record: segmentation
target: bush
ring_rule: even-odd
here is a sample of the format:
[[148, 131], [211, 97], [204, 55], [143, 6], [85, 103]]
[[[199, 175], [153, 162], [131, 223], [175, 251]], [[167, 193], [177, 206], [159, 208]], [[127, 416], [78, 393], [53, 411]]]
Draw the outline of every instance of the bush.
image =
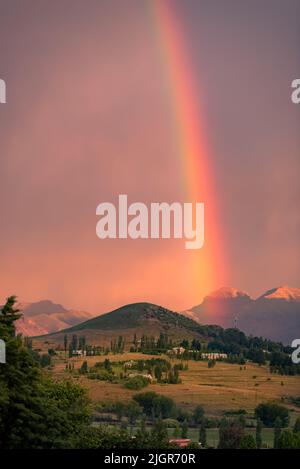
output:
[[169, 418], [167, 418], [163, 420], [164, 425], [168, 428], [177, 428], [178, 426], [178, 421], [175, 419]]
[[284, 430], [279, 437], [278, 446], [279, 449], [300, 449], [300, 434], [298, 433], [294, 433], [290, 430]]
[[139, 390], [145, 387], [149, 384], [149, 379], [143, 376], [134, 376], [136, 377], [128, 378], [124, 384], [124, 387], [128, 389], [135, 390]]
[[88, 378], [91, 379], [95, 379], [103, 381], [109, 381], [111, 382], [115, 380], [116, 379], [114, 375], [108, 371], [104, 369], [98, 369], [100, 370], [96, 372], [91, 370], [87, 375]]
[[242, 437], [240, 443], [240, 449], [256, 449], [256, 443], [254, 437], [251, 435], [249, 434]]

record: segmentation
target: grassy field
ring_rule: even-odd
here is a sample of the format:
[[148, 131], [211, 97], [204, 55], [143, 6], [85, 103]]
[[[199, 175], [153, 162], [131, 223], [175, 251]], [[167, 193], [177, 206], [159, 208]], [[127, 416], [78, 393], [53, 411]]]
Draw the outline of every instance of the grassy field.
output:
[[[150, 384], [146, 389], [171, 397], [180, 406], [191, 409], [198, 404], [203, 406], [207, 415], [213, 417], [221, 417], [225, 411], [235, 411], [241, 408], [246, 410], [248, 414], [252, 414], [256, 406], [261, 402], [273, 400], [283, 403], [291, 410], [292, 421], [300, 414], [300, 409], [288, 403], [290, 396], [300, 396], [300, 376], [285, 376], [270, 374], [268, 367], [247, 363], [246, 367], [241, 369], [239, 365], [222, 362], [217, 362], [215, 367], [209, 369], [206, 361], [188, 361], [188, 370], [179, 372], [183, 383], [177, 384]], [[91, 380], [83, 376], [77, 378], [88, 390], [89, 395], [94, 403], [107, 402], [116, 400], [129, 401], [137, 391], [125, 389], [121, 383], [115, 384], [104, 381]], [[125, 353], [114, 355], [67, 359], [68, 362], [74, 363], [74, 368], [79, 369], [83, 361], [87, 360], [89, 366], [108, 358], [112, 361], [122, 361], [138, 359], [148, 359], [152, 356], [139, 353]], [[67, 376], [65, 369], [66, 363], [63, 354], [59, 357], [55, 357], [53, 372], [56, 376]]]
[[[270, 428], [262, 428], [262, 448], [273, 448], [274, 438], [274, 429]], [[207, 446], [217, 448], [219, 440], [219, 429], [217, 428], [206, 429], [207, 442]], [[191, 439], [194, 443], [199, 441], [199, 430], [196, 428], [189, 428], [187, 434], [187, 438]], [[246, 434], [252, 434], [255, 439], [255, 429], [246, 428]], [[174, 437], [173, 433], [174, 429], [170, 428], [169, 427], [168, 432], [170, 438]], [[132, 434], [135, 434], [137, 432], [138, 428], [132, 428]], [[151, 427], [147, 427], [147, 431], [151, 431]], [[109, 425], [111, 428], [113, 426]]]

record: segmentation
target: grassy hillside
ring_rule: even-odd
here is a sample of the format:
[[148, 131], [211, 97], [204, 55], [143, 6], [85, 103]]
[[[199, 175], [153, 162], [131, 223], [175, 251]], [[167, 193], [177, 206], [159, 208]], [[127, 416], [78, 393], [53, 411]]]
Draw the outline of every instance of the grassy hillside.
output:
[[208, 329], [200, 325], [191, 319], [162, 307], [149, 303], [135, 303], [124, 306], [106, 314], [97, 317], [72, 327], [65, 330], [65, 332], [71, 332], [80, 331], [86, 329], [125, 329], [138, 327], [149, 322], [158, 322], [165, 328], [177, 327], [190, 331], [202, 334]]
[[65, 334], [70, 335], [75, 334], [80, 335], [84, 335], [91, 344], [100, 344], [104, 345], [120, 335], [131, 341], [135, 333], [139, 336], [146, 334], [157, 338], [160, 333], [167, 333], [170, 338], [203, 338], [215, 337], [221, 328], [217, 326], [204, 326], [197, 323], [191, 319], [162, 307], [148, 303], [137, 303], [124, 306], [115, 310], [84, 322], [70, 328], [65, 329], [59, 332], [35, 338], [35, 343], [41, 344], [44, 342], [56, 344], [62, 342]]

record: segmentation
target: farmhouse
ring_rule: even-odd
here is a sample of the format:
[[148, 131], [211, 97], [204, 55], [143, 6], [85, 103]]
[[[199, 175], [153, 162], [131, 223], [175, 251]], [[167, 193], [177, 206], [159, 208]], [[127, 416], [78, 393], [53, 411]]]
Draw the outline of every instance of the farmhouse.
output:
[[124, 363], [123, 367], [126, 369], [127, 368], [131, 368], [135, 365], [135, 361], [134, 360], [130, 360], [130, 361]]
[[135, 373], [131, 373], [128, 376], [129, 378], [133, 378], [139, 376], [143, 377], [147, 379], [151, 382], [153, 379], [152, 375], [150, 374]]
[[185, 448], [190, 444], [191, 440], [186, 438], [173, 438], [169, 440], [169, 443], [174, 444], [180, 448]]
[[215, 352], [217, 353], [202, 353], [201, 356], [202, 359], [216, 360], [225, 359], [227, 358], [227, 354], [225, 353], [219, 353]]
[[180, 346], [181, 347], [174, 347], [170, 350], [167, 351], [167, 354], [171, 355], [175, 354], [176, 355], [181, 355], [185, 352], [185, 348], [184, 348]]
[[76, 349], [78, 350], [73, 350], [72, 352], [72, 356], [74, 356], [81, 357], [86, 355], [86, 351], [80, 350], [82, 349]]

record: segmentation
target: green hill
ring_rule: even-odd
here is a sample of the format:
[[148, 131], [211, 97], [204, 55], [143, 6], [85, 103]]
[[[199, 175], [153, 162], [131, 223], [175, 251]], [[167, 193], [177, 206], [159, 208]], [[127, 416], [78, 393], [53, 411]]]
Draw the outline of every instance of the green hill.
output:
[[127, 339], [132, 340], [134, 334], [140, 337], [144, 334], [157, 338], [162, 333], [168, 334], [169, 337], [174, 339], [187, 338], [195, 338], [202, 339], [216, 336], [218, 331], [223, 330], [218, 326], [204, 326], [178, 313], [169, 310], [160, 306], [149, 303], [136, 303], [127, 305], [74, 326], [58, 332], [35, 338], [36, 341], [62, 343], [64, 334], [70, 335], [75, 334], [80, 335], [84, 335], [89, 342], [95, 344], [104, 344], [121, 335]]

